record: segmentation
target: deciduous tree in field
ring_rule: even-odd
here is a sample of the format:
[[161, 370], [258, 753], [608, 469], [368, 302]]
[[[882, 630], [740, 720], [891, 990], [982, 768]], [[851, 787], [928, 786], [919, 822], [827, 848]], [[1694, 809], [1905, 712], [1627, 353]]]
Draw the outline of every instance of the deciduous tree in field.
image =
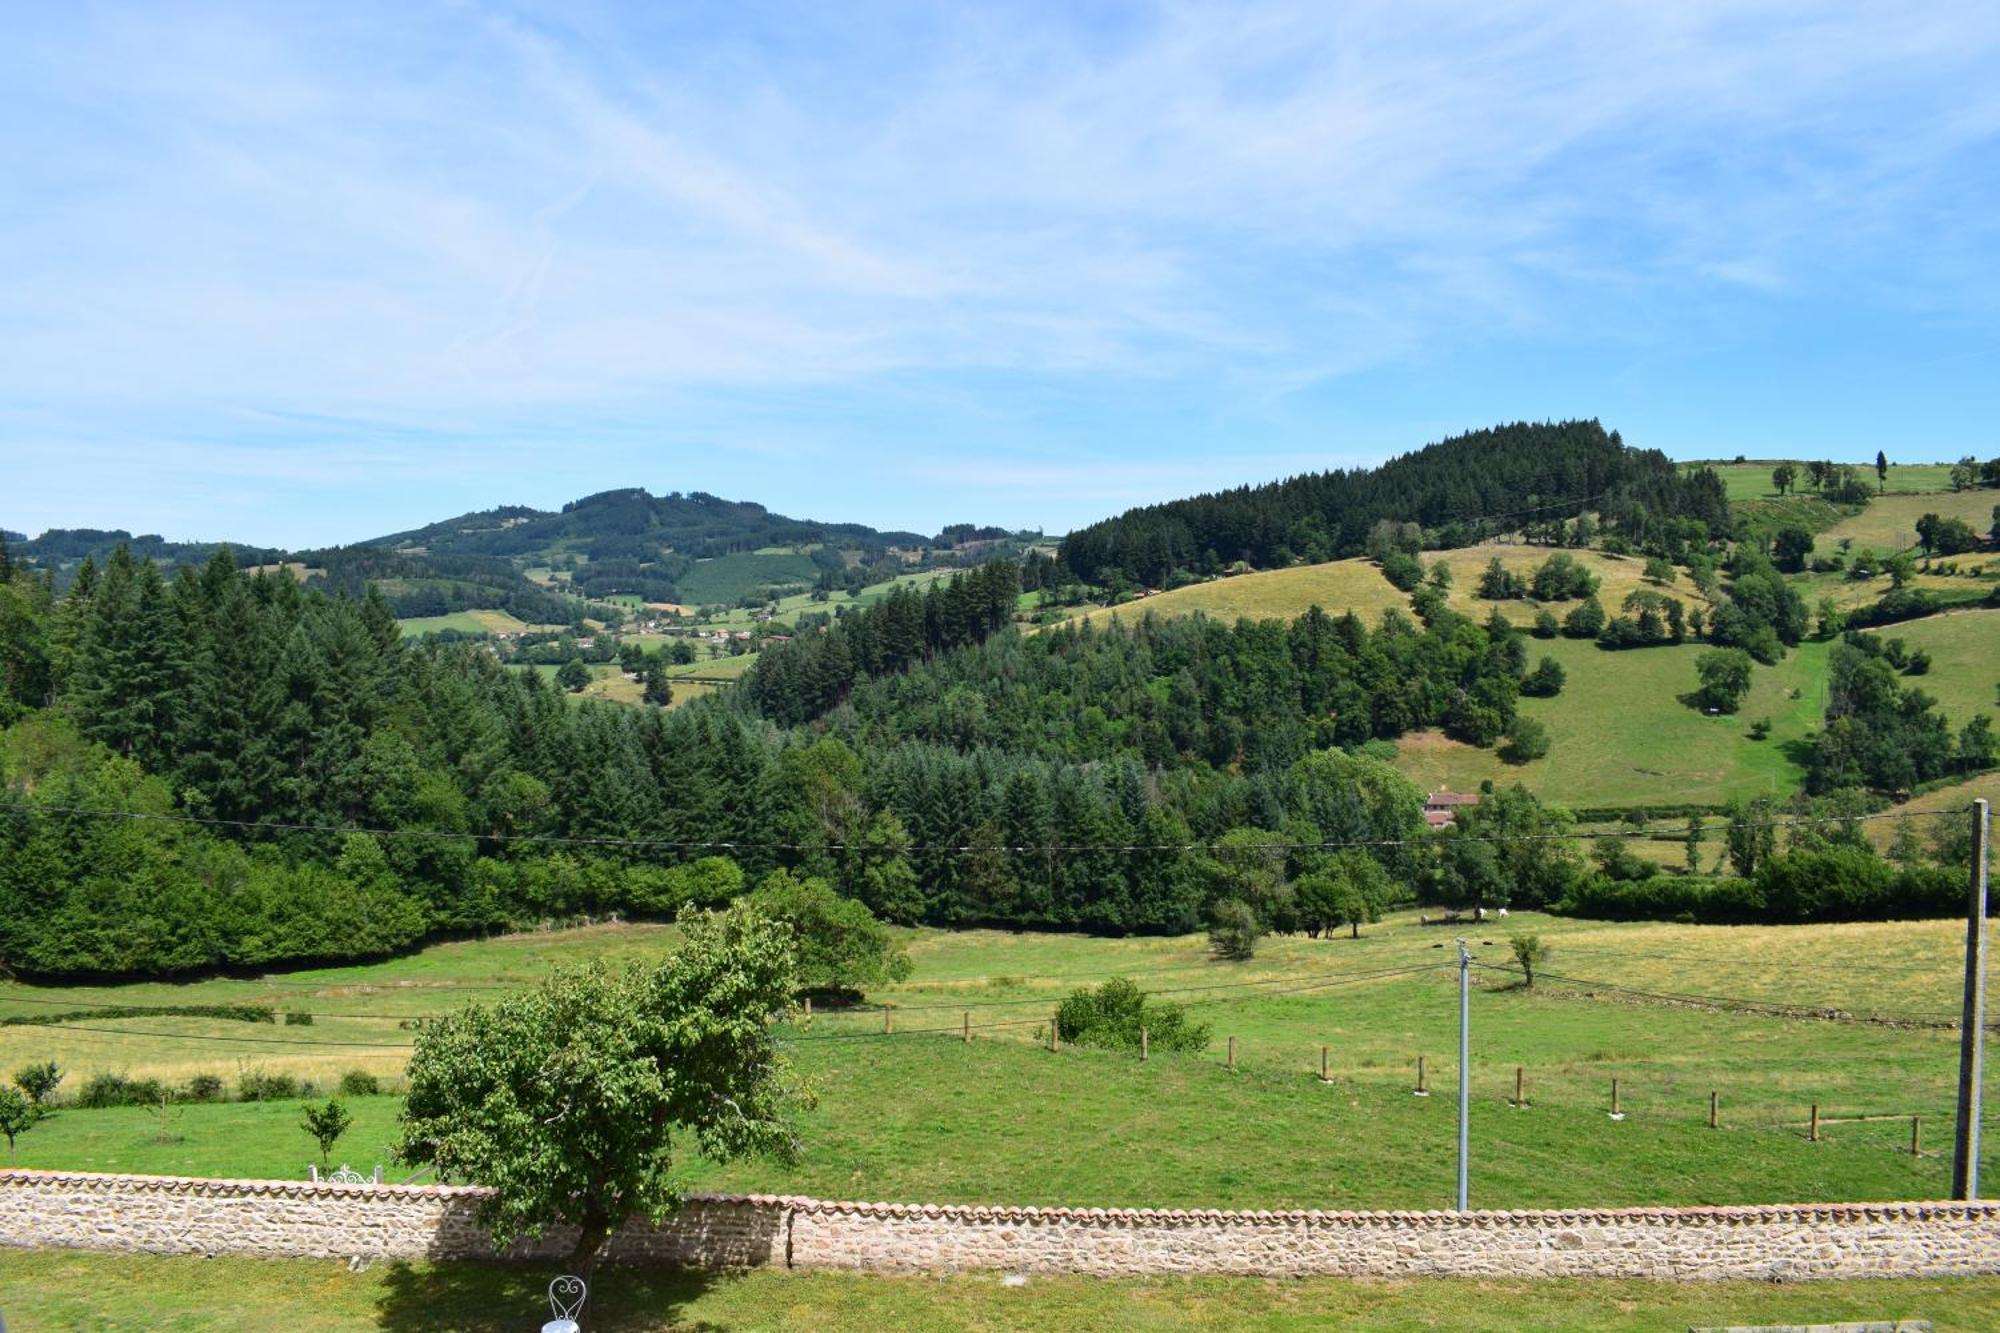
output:
[[333, 1146], [351, 1126], [353, 1119], [339, 1101], [330, 1098], [324, 1105], [316, 1106], [309, 1103], [304, 1105], [302, 1127], [318, 1143], [323, 1167], [328, 1163]]
[[1518, 966], [1523, 970], [1526, 987], [1532, 988], [1534, 981], [1534, 970], [1537, 965], [1545, 961], [1553, 950], [1537, 934], [1525, 933], [1509, 937], [1509, 946]]
[[26, 1095], [32, 1104], [38, 1109], [45, 1106], [62, 1080], [62, 1071], [55, 1061], [28, 1064], [15, 1072], [14, 1082]]
[[1702, 706], [1723, 713], [1734, 713], [1749, 690], [1752, 670], [1752, 658], [1742, 649], [1728, 648], [1705, 651], [1696, 660], [1696, 670], [1700, 685], [1697, 697]]
[[501, 1246], [563, 1225], [578, 1228], [571, 1259], [587, 1276], [604, 1241], [629, 1218], [663, 1218], [682, 1201], [672, 1173], [675, 1135], [685, 1136], [711, 1161], [756, 1153], [790, 1159], [797, 1141], [786, 1115], [795, 1099], [784, 1078], [771, 1026], [791, 1005], [798, 978], [790, 929], [748, 906], [722, 913], [682, 913], [683, 942], [656, 968], [560, 970], [535, 990], [447, 1016], [421, 1032], [409, 1068], [410, 1085], [398, 1153], [406, 1163], [431, 1165], [446, 1179], [484, 1183], [496, 1191], [481, 1206], [481, 1219]]
[[32, 1126], [38, 1118], [37, 1109], [24, 1093], [12, 1087], [0, 1087], [0, 1137], [6, 1138], [10, 1164], [14, 1159], [16, 1137]]
[[907, 953], [862, 902], [839, 895], [827, 881], [816, 877], [798, 878], [782, 868], [764, 879], [750, 900], [758, 909], [791, 927], [798, 958], [798, 985], [807, 990], [855, 991], [876, 983], [899, 981], [910, 975], [911, 964]]

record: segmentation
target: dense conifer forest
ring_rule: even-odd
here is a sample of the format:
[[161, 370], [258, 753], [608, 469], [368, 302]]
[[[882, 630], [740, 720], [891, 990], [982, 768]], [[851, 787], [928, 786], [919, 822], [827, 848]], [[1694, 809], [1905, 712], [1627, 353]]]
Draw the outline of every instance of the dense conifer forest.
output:
[[1361, 554], [1379, 522], [1421, 524], [1433, 549], [1466, 546], [1497, 530], [1596, 512], [1637, 545], [1646, 544], [1670, 520], [1693, 519], [1716, 537], [1730, 531], [1724, 486], [1710, 471], [1685, 474], [1661, 452], [1627, 449], [1619, 435], [1593, 420], [1543, 424], [1518, 423], [1453, 437], [1371, 469], [1324, 472], [1131, 510], [1070, 534], [1062, 543], [1062, 559], [1077, 576], [1092, 584], [1121, 579], [1137, 585], [1162, 586], [1180, 569], [1209, 575], [1241, 560], [1254, 568], [1278, 567], [1297, 559], [1320, 561]]

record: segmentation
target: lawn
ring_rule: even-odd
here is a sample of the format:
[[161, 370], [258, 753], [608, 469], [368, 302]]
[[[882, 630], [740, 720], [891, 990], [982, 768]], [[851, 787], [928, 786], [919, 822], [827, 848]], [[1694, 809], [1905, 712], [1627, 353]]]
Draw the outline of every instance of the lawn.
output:
[[[867, 1328], [906, 1330], [1035, 1330], [1053, 1328], [1125, 1328], [1142, 1330], [1325, 1329], [1507, 1331], [1529, 1328], [1648, 1331], [1696, 1325], [1925, 1318], [1942, 1331], [1988, 1329], [2000, 1322], [2000, 1279], [1762, 1283], [1680, 1283], [1608, 1280], [1104, 1279], [1036, 1277], [1012, 1287], [990, 1274], [900, 1277], [765, 1270], [722, 1276], [603, 1270], [594, 1286], [590, 1327], [656, 1333], [675, 1331]], [[282, 1327], [297, 1333], [496, 1333], [534, 1327], [548, 1309], [543, 1294], [551, 1268], [381, 1263], [353, 1273], [343, 1261], [103, 1254], [57, 1251], [11, 1254], [0, 1272], [0, 1309], [25, 1330], [60, 1328], [245, 1331]]]
[[[1710, 717], [1679, 700], [1697, 687], [1694, 662], [1707, 647], [1694, 644], [1608, 652], [1591, 642], [1557, 638], [1529, 643], [1530, 662], [1553, 656], [1567, 672], [1564, 690], [1554, 699], [1522, 699], [1521, 712], [1544, 723], [1552, 741], [1548, 757], [1523, 765], [1507, 765], [1490, 749], [1477, 749], [1429, 732], [1399, 739], [1397, 766], [1425, 789], [1477, 790], [1479, 781], [1520, 782], [1550, 801], [1571, 806], [1679, 805], [1697, 791], [1706, 800], [1789, 794], [1804, 775], [1791, 747], [1817, 729], [1823, 716], [1827, 644], [1810, 642], [1790, 651], [1777, 665], [1753, 670], [1751, 692], [1737, 715]], [[1756, 742], [1747, 735], [1752, 721], [1766, 718], [1773, 722], [1770, 738]]]
[[[818, 1107], [802, 1116], [800, 1165], [686, 1163], [690, 1185], [846, 1197], [1087, 1205], [1438, 1207], [1452, 1189], [1452, 1098], [1410, 1096], [1419, 1054], [1440, 1090], [1453, 1087], [1457, 1005], [1446, 934], [1402, 914], [1355, 939], [1272, 939], [1249, 965], [1210, 962], [1202, 938], [1118, 940], [986, 931], [910, 933], [915, 975], [868, 998], [895, 1006], [887, 1036], [880, 1010], [820, 1014], [785, 1038], [796, 1073], [817, 1087]], [[1802, 1126], [1812, 1101], [1827, 1115], [1922, 1115], [1931, 1150], [1948, 1143], [1958, 1041], [1950, 1030], [1771, 1016], [1644, 1001], [1601, 984], [1922, 1018], [1955, 1011], [1961, 927], [1951, 921], [1782, 928], [1611, 925], [1519, 915], [1469, 935], [1482, 960], [1506, 958], [1505, 930], [1536, 930], [1554, 949], [1546, 968], [1594, 983], [1516, 988], [1510, 975], [1480, 968], [1474, 1003], [1474, 1202], [1495, 1207], [1941, 1197], [1946, 1160], [1907, 1154], [1908, 1120], [1838, 1125], [1810, 1144]], [[116, 1031], [0, 1027], [0, 1069], [55, 1057], [76, 1084], [93, 1068], [180, 1078], [204, 1069], [234, 1081], [241, 1065], [303, 1073], [328, 1085], [350, 1065], [394, 1076], [412, 1036], [398, 1022], [526, 984], [560, 959], [657, 957], [671, 928], [635, 925], [445, 945], [396, 962], [267, 978], [105, 989], [0, 986], [0, 1015], [49, 1011], [31, 1003], [266, 1002], [317, 1015], [307, 1029], [156, 1016], [96, 1024]], [[62, 1110], [20, 1139], [21, 1165], [170, 1173], [301, 1176], [311, 1151], [294, 1102], [185, 1106], [164, 1125], [148, 1109]], [[1073, 986], [1127, 974], [1214, 1026], [1210, 1050], [1138, 1061], [1127, 1053], [1040, 1046], [1050, 1007]], [[386, 1158], [396, 1103], [391, 1096], [356, 1099], [357, 1125], [334, 1155], [365, 1169]], [[1515, 1066], [1525, 1066], [1532, 1108], [1509, 1106]], [[1619, 1077], [1627, 1120], [1605, 1118], [1610, 1078]], [[1723, 1128], [1705, 1127], [1709, 1091], [1721, 1093]], [[1323, 1044], [1333, 1082], [1316, 1079]], [[958, 1039], [969, 1014], [976, 1040]]]

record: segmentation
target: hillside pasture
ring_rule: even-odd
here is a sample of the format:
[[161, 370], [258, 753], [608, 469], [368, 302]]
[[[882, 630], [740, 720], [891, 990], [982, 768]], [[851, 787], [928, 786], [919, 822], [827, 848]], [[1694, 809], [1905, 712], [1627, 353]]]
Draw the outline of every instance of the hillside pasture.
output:
[[1883, 639], [1901, 638], [1911, 650], [1921, 649], [1931, 654], [1933, 665], [1927, 674], [1903, 679], [1936, 699], [1947, 717], [1960, 726], [1982, 711], [2000, 721], [2000, 609], [1966, 609], [1884, 627], [1877, 631]]
[[[1985, 798], [1991, 807], [2000, 806], [2000, 770], [1991, 770], [1964, 781], [1937, 788], [1891, 808], [1895, 812], [1941, 812], [1969, 820], [1968, 810], [1975, 799]], [[1881, 820], [1864, 826], [1870, 840], [1879, 850], [1888, 850], [1902, 821]], [[1937, 821], [1927, 819], [1916, 822], [1920, 841], [1926, 841], [1937, 826]]]
[[[687, 1163], [690, 1186], [874, 1198], [1154, 1206], [1439, 1207], [1450, 1200], [1452, 1098], [1410, 1096], [1420, 1053], [1438, 1090], [1455, 1086], [1456, 1000], [1448, 934], [1402, 913], [1352, 939], [1271, 938], [1248, 965], [1212, 962], [1204, 938], [1108, 939], [985, 931], [909, 931], [913, 977], [866, 997], [894, 1007], [886, 1036], [880, 1008], [825, 1012], [787, 1032], [786, 1056], [818, 1089], [818, 1107], [801, 1116], [801, 1165]], [[1946, 1162], [1906, 1153], [1907, 1120], [1838, 1125], [1808, 1144], [1801, 1123], [1814, 1100], [1826, 1115], [1919, 1114], [1939, 1142], [1955, 1090], [1956, 1034], [1942, 1028], [1768, 1017], [1698, 1002], [1660, 1003], [1615, 987], [1767, 1001], [1931, 1023], [1955, 1010], [1962, 926], [1950, 921], [1783, 928], [1584, 923], [1517, 913], [1509, 922], [1461, 925], [1480, 960], [1474, 1004], [1474, 1203], [1492, 1207], [1940, 1197]], [[558, 960], [659, 957], [671, 927], [625, 926], [443, 945], [407, 959], [271, 977], [108, 988], [0, 986], [0, 1016], [48, 1011], [37, 1003], [267, 1003], [316, 1015], [310, 1028], [143, 1016], [73, 1028], [0, 1027], [0, 1068], [55, 1057], [77, 1082], [100, 1068], [179, 1079], [205, 1070], [234, 1083], [241, 1067], [301, 1073], [325, 1085], [352, 1066], [395, 1077], [413, 1035], [401, 1023], [530, 983]], [[186, 1106], [165, 1132], [146, 1110], [62, 1111], [20, 1139], [23, 1166], [300, 1176], [311, 1149], [291, 1102]], [[1045, 1048], [1047, 1016], [1065, 993], [1122, 974], [1213, 1026], [1210, 1050], [1183, 1054]], [[357, 1125], [335, 1155], [371, 1166], [389, 1142], [395, 1098], [356, 1098]], [[1506, 931], [1537, 931], [1552, 948], [1544, 981], [1531, 992], [1485, 964], [1507, 959]], [[1608, 1079], [1620, 1078], [1628, 1120], [1605, 1120]], [[1509, 1106], [1516, 1064], [1526, 1068], [1532, 1108]], [[1721, 1093], [1724, 1128], [1705, 1127], [1708, 1092]], [[1224, 1063], [1228, 1036], [1237, 1037], [1237, 1068]], [[1332, 1082], [1316, 1079], [1323, 1044]]]
[[[1862, 512], [1840, 521], [1817, 538], [1819, 550], [1834, 550], [1842, 539], [1850, 540], [1856, 552], [1867, 547], [1883, 555], [1916, 547], [1917, 542], [1916, 523], [1923, 514], [1935, 512], [1942, 517], [1956, 517], [1966, 522], [1976, 533], [1984, 534], [1992, 527], [1994, 507], [2000, 504], [2000, 489], [1985, 487], [1958, 492], [1945, 491], [1907, 494], [1891, 494], [1874, 499]], [[1976, 554], [1959, 558], [1977, 561], [1980, 557]]]
[[772, 553], [740, 553], [697, 561], [693, 568], [675, 580], [684, 603], [707, 605], [734, 605], [746, 594], [772, 584], [813, 583], [821, 572], [810, 557], [788, 551]]
[[[1128, 622], [1146, 613], [1167, 617], [1202, 613], [1229, 623], [1242, 617], [1294, 619], [1316, 605], [1335, 616], [1351, 611], [1372, 624], [1388, 609], [1409, 610], [1409, 597], [1390, 584], [1373, 561], [1357, 558], [1230, 576], [1169, 591], [1114, 607], [1090, 609], [1074, 617], [1102, 625], [1115, 615]], [[1496, 606], [1516, 625], [1531, 625], [1541, 604], [1529, 600], [1487, 601], [1477, 596], [1478, 579], [1491, 561], [1498, 558], [1503, 568], [1527, 578], [1556, 552], [1554, 548], [1516, 543], [1488, 543], [1472, 547], [1422, 553], [1426, 571], [1441, 563], [1450, 566], [1453, 582], [1446, 603], [1452, 610], [1484, 620]], [[1567, 552], [1600, 580], [1599, 601], [1614, 615], [1626, 596], [1643, 586], [1675, 597], [1692, 606], [1706, 605], [1706, 598], [1683, 582], [1662, 587], [1643, 580], [1643, 560], [1592, 550]], [[1571, 601], [1547, 604], [1559, 618], [1578, 603]]]
[[485, 609], [461, 611], [438, 616], [405, 618], [398, 621], [400, 632], [407, 638], [430, 633], [452, 630], [469, 635], [519, 633], [534, 628], [506, 611]]
[[[1522, 765], [1504, 764], [1493, 750], [1468, 746], [1433, 732], [1401, 737], [1396, 765], [1422, 788], [1476, 791], [1481, 780], [1522, 784], [1546, 800], [1569, 806], [1665, 805], [1790, 793], [1804, 775], [1788, 746], [1816, 731], [1824, 711], [1827, 644], [1807, 642], [1774, 666], [1753, 669], [1751, 690], [1738, 714], [1710, 717], [1680, 701], [1698, 686], [1694, 663], [1706, 647], [1689, 644], [1607, 652], [1591, 642], [1557, 638], [1529, 642], [1530, 662], [1551, 655], [1566, 671], [1565, 689], [1554, 699], [1523, 698], [1519, 710], [1546, 726], [1552, 743], [1548, 757]], [[1753, 720], [1770, 719], [1771, 737], [1757, 742], [1747, 735]]]
[[[1873, 490], [1879, 486], [1888, 494], [1949, 490], [1951, 463], [1898, 463], [1891, 461], [1886, 481], [1879, 481], [1871, 458], [1852, 462]], [[1771, 473], [1783, 460], [1767, 459], [1738, 462], [1686, 463], [1689, 468], [1704, 466], [1712, 468], [1724, 483], [1728, 500], [1736, 501], [1778, 497]], [[1799, 474], [1795, 493], [1811, 494], [1803, 460], [1792, 460]]]

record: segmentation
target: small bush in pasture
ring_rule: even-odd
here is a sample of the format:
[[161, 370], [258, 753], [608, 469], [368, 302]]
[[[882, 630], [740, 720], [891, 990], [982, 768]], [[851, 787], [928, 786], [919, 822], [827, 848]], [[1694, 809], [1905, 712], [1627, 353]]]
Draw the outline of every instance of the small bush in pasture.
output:
[[78, 1094], [77, 1106], [88, 1109], [100, 1109], [125, 1105], [128, 1100], [129, 1081], [122, 1075], [105, 1072], [100, 1072], [89, 1079]]
[[315, 1018], [310, 1012], [285, 1012], [284, 1021], [285, 1026], [312, 1026]]
[[1219, 957], [1231, 961], [1247, 961], [1254, 957], [1256, 945], [1267, 931], [1252, 907], [1238, 899], [1228, 899], [1217, 904], [1212, 913], [1209, 937], [1211, 950]]
[[224, 1082], [218, 1075], [204, 1073], [192, 1076], [185, 1087], [184, 1096], [187, 1101], [200, 1103], [218, 1101], [222, 1099], [224, 1092]]
[[1127, 978], [1114, 978], [1093, 990], [1080, 988], [1061, 1004], [1056, 1019], [1061, 1039], [1067, 1042], [1131, 1050], [1139, 1049], [1141, 1028], [1145, 1028], [1148, 1046], [1171, 1051], [1197, 1051], [1206, 1047], [1211, 1037], [1208, 1025], [1189, 1022], [1182, 1006], [1164, 1002], [1149, 1002], [1147, 994]]
[[238, 1077], [238, 1098], [244, 1101], [288, 1100], [297, 1098], [301, 1092], [298, 1080], [290, 1075], [270, 1073], [260, 1070], [246, 1069]]
[[380, 1081], [376, 1075], [368, 1071], [356, 1069], [348, 1071], [340, 1078], [339, 1089], [341, 1095], [350, 1097], [379, 1095], [380, 1091]]

